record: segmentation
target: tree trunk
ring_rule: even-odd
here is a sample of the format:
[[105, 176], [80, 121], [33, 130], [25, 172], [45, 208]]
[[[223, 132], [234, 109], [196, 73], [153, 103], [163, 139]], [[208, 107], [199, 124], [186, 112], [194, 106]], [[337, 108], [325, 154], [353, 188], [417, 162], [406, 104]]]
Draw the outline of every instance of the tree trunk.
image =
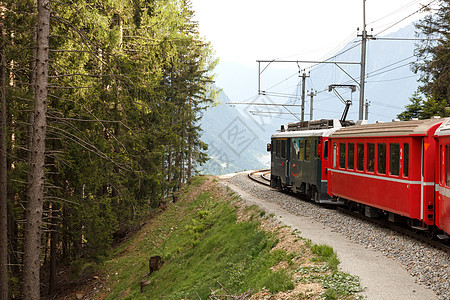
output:
[[59, 209], [57, 205], [53, 203], [50, 210], [51, 212], [51, 216], [50, 220], [51, 224], [50, 227], [51, 231], [50, 236], [50, 258], [49, 265], [50, 263], [49, 280], [49, 296], [55, 292], [57, 284], [56, 268], [57, 262], [57, 248], [58, 230], [57, 226], [58, 218], [58, 213]]
[[172, 149], [169, 145], [168, 149], [168, 153], [167, 168], [167, 177], [168, 185], [167, 196], [170, 196], [171, 192], [172, 170], [173, 159], [172, 154]]
[[[191, 127], [190, 129], [191, 123], [188, 127], [188, 132], [187, 130], [188, 138], [188, 160], [187, 177], [188, 181], [191, 177], [192, 175], [192, 159], [193, 141], [192, 132]], [[189, 98], [189, 106], [191, 110], [193, 109], [192, 106], [192, 100], [193, 99]]]
[[50, 4], [49, 0], [37, 0], [38, 16], [38, 27], [36, 78], [35, 84], [36, 88], [34, 114], [33, 140], [32, 144], [31, 153], [29, 192], [30, 197], [27, 204], [26, 217], [26, 226], [24, 248], [24, 278], [23, 291], [24, 299], [40, 299], [40, 264], [41, 242], [41, 232], [44, 192], [44, 178], [46, 123], [48, 88], [48, 71]]
[[[0, 70], [0, 144], [0, 300], [4, 300], [8, 299], [8, 269], [7, 265], [8, 259], [7, 251], [8, 241], [8, 233], [7, 228], [8, 224], [7, 219], [7, 151], [6, 136], [7, 132], [6, 129], [7, 125], [6, 110], [6, 96], [5, 92], [6, 84], [6, 72], [5, 45], [4, 41], [6, 33], [5, 32], [5, 26], [3, 18], [1, 21], [1, 42], [2, 40], [0, 57], [1, 61]], [[4, 10], [1, 6], [0, 10]]]
[[188, 144], [188, 161], [187, 178], [188, 180], [191, 179], [192, 175], [192, 160], [193, 142], [192, 133], [189, 133]]
[[185, 181], [185, 153], [184, 142], [185, 140], [184, 133], [183, 131], [181, 138], [181, 151], [180, 155], [181, 165], [180, 184], [180, 188]]

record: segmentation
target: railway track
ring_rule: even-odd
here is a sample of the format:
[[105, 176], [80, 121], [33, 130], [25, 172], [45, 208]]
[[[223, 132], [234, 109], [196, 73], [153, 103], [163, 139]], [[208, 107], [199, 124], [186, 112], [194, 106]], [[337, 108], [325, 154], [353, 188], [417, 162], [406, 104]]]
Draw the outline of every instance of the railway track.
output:
[[385, 219], [371, 218], [357, 212], [348, 210], [347, 208], [341, 207], [337, 207], [338, 210], [343, 213], [362, 220], [376, 225], [380, 227], [387, 228], [396, 232], [403, 235], [408, 236], [416, 240], [430, 245], [435, 248], [446, 252], [450, 255], [450, 246], [448, 245], [448, 241], [439, 240], [425, 234], [417, 233], [411, 230], [411, 228], [403, 226], [400, 224], [390, 222]]
[[[258, 183], [266, 186], [270, 186], [270, 179], [266, 176], [270, 176], [270, 169], [262, 169], [264, 170], [259, 170], [249, 173], [248, 176], [250, 179]], [[259, 174], [260, 173], [262, 174]], [[260, 175], [257, 175], [258, 174]]]
[[[337, 208], [340, 212], [344, 213], [379, 226], [390, 229], [401, 234], [411, 237], [417, 240], [428, 244], [436, 248], [446, 252], [450, 254], [450, 247], [448, 241], [434, 240], [429, 237], [422, 234], [413, 232], [410, 228], [406, 228], [399, 225], [395, 223], [389, 222], [383, 219], [379, 219], [371, 218], [364, 216], [364, 215], [354, 211], [351, 211], [343, 207]], [[270, 186], [270, 169], [264, 169], [260, 170], [254, 171], [248, 174], [248, 177], [252, 180], [258, 183], [266, 186]]]

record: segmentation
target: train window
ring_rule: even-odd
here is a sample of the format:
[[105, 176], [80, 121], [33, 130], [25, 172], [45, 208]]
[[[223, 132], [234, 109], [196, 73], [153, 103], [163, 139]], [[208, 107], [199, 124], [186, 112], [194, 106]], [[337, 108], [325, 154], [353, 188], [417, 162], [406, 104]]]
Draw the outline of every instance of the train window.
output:
[[400, 159], [400, 144], [398, 143], [390, 143], [390, 166], [389, 170], [391, 175], [399, 175]]
[[339, 167], [341, 168], [345, 168], [346, 162], [345, 157], [346, 159], [346, 144], [344, 143], [340, 143], [339, 148]]
[[301, 139], [299, 141], [299, 146], [298, 159], [300, 160], [304, 160], [305, 147], [304, 146], [304, 141], [305, 140]]
[[378, 150], [377, 169], [377, 173], [382, 174], [386, 174], [386, 144], [384, 143], [379, 143], [378, 146]]
[[328, 158], [328, 140], [327, 140], [325, 141], [324, 141], [323, 156], [326, 161]]
[[445, 151], [445, 146], [441, 146], [443, 145], [439, 146], [441, 147], [442, 158], [441, 169], [441, 182], [443, 186], [445, 183], [445, 175], [446, 169], [445, 171], [446, 164], [449, 161], [446, 161], [445, 156], [446, 158]]
[[445, 164], [444, 166], [445, 159], [445, 155], [442, 144], [440, 147], [440, 178], [440, 182], [443, 186], [444, 185], [444, 181], [445, 175], [444, 170]]
[[408, 177], [409, 175], [409, 145], [410, 144], [406, 143], [404, 145], [403, 163], [403, 175], [404, 177]]
[[318, 154], [318, 150], [317, 141], [315, 138], [313, 141], [312, 147], [314, 158], [317, 158]]
[[367, 172], [374, 172], [375, 160], [375, 144], [373, 143], [368, 143], [367, 146], [367, 163], [366, 168]]
[[354, 164], [355, 156], [354, 149], [355, 151], [354, 143], [349, 143], [348, 146], [348, 169], [354, 170]]
[[446, 186], [450, 186], [450, 145], [446, 145], [446, 154], [445, 158], [446, 174]]
[[337, 145], [338, 144], [334, 143], [333, 148], [333, 168], [336, 168], [337, 162]]
[[280, 158], [281, 142], [281, 140], [276, 140], [276, 157]]
[[358, 143], [357, 146], [357, 170], [359, 171], [363, 171], [364, 169], [364, 144], [360, 143]]
[[311, 141], [310, 139], [306, 139], [305, 142], [305, 159], [303, 160], [307, 161], [310, 161], [311, 153]]
[[286, 158], [286, 140], [282, 140], [281, 143], [281, 158]]

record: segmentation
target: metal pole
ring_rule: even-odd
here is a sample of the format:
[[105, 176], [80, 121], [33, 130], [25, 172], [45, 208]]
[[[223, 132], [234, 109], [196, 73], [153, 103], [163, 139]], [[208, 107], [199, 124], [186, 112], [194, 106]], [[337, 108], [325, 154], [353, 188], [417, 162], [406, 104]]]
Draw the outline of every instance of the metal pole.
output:
[[260, 78], [261, 74], [260, 67], [260, 62], [258, 62], [258, 95], [262, 94], [260, 92]]
[[315, 95], [315, 94], [317, 91], [310, 90], [312, 91], [307, 95], [310, 96], [310, 121], [314, 120], [313, 119], [313, 98]]
[[304, 119], [305, 101], [305, 88], [306, 74], [307, 73], [303, 72], [302, 77], [302, 96], [301, 113], [301, 120], [303, 123]]
[[364, 101], [365, 79], [365, 75], [366, 53], [366, 47], [367, 33], [366, 28], [365, 7], [365, 0], [363, 0], [363, 29], [361, 37], [362, 37], [361, 59], [361, 64], [360, 83], [360, 87], [359, 108], [359, 120], [363, 120], [364, 105]]
[[366, 98], [365, 107], [365, 120], [368, 120], [369, 108], [369, 103]]

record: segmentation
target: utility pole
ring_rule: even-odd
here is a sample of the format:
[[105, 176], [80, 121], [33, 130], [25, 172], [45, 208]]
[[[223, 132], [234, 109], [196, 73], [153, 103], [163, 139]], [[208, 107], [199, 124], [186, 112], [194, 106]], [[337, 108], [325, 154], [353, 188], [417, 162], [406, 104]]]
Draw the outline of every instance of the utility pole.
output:
[[365, 107], [365, 120], [368, 120], [368, 112], [369, 114], [368, 110], [370, 105], [370, 103], [366, 98]]
[[313, 119], [313, 98], [316, 94], [317, 96], [317, 91], [315, 91], [311, 89], [310, 93], [307, 95], [310, 96], [310, 121], [314, 120]]
[[304, 120], [305, 100], [305, 86], [306, 78], [310, 76], [307, 76], [305, 71], [303, 71], [302, 78], [302, 96], [301, 113], [301, 122], [305, 121]]
[[365, 5], [365, 0], [363, 0], [363, 29], [361, 35], [357, 36], [361, 36], [362, 40], [361, 51], [361, 63], [360, 84], [359, 111], [359, 120], [363, 120], [364, 105], [365, 79], [365, 75], [366, 53], [366, 46], [367, 38], [373, 36], [367, 34], [366, 27]]

